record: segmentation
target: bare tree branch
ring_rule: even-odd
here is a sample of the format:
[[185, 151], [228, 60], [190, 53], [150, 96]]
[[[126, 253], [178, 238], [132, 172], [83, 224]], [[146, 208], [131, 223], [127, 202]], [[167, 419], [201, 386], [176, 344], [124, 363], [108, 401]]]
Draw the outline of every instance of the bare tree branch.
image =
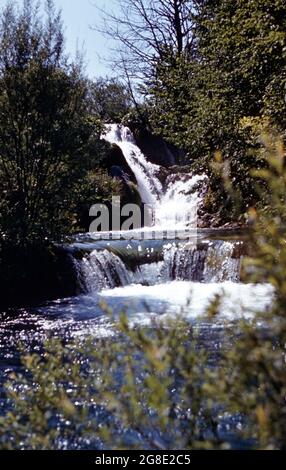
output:
[[144, 80], [153, 75], [158, 60], [163, 60], [167, 53], [175, 56], [183, 54], [189, 54], [192, 48], [193, 40], [193, 28], [192, 17], [198, 6], [196, 1], [190, 0], [115, 0], [117, 13], [97, 7], [101, 15], [102, 21], [101, 25], [93, 28], [112, 40], [113, 44], [117, 44], [112, 48], [112, 63], [114, 67], [128, 74], [128, 80], [139, 79]]

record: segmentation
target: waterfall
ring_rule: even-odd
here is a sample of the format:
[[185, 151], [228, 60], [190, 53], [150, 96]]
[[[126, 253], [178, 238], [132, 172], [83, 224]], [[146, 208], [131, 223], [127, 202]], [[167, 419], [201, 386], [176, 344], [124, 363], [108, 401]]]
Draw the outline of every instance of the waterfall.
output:
[[195, 282], [212, 283], [231, 281], [238, 282], [240, 278], [241, 257], [235, 256], [235, 249], [240, 243], [233, 243], [219, 240], [205, 243], [197, 247], [185, 245], [179, 248], [174, 244], [167, 245], [164, 249], [164, 260], [160, 275], [161, 280], [165, 282], [169, 280], [187, 280]]
[[[195, 245], [190, 242], [179, 243], [155, 244], [150, 240], [150, 246], [145, 245], [146, 251], [151, 250], [153, 260], [142, 262], [142, 254], [138, 251], [143, 247], [137, 245], [138, 253], [131, 250], [129, 245], [115, 246], [111, 243], [107, 244], [104, 249], [95, 250], [83, 258], [82, 263], [83, 276], [86, 280], [86, 285], [89, 292], [99, 292], [105, 289], [111, 289], [133, 285], [150, 286], [167, 284], [173, 281], [184, 281], [206, 283], [238, 282], [240, 277], [240, 260], [237, 254], [237, 242], [219, 241], [205, 241]], [[159, 179], [160, 167], [149, 162], [137, 146], [133, 135], [129, 128], [121, 125], [112, 124], [106, 126], [102, 139], [120, 147], [129, 166], [132, 170], [137, 180], [140, 194], [144, 203], [152, 205], [154, 216], [154, 229], [164, 230], [191, 229], [197, 227], [197, 208], [202, 202], [204, 188], [208, 178], [204, 175], [180, 174], [170, 174], [166, 179], [163, 186]]]
[[206, 256], [203, 274], [203, 278], [204, 282], [222, 282], [227, 281], [238, 282], [240, 278], [240, 272], [242, 256], [234, 256], [235, 247], [243, 246], [241, 242], [235, 243], [228, 242], [219, 240], [219, 241], [210, 242], [208, 248]]
[[143, 202], [152, 206], [154, 215], [154, 227], [162, 230], [192, 228], [197, 228], [197, 209], [202, 201], [203, 188], [207, 182], [207, 175], [178, 174], [170, 175], [164, 185], [164, 188], [158, 177], [160, 170], [160, 166], [148, 162], [146, 158], [137, 146], [133, 135], [129, 128], [121, 125], [114, 124], [106, 125], [106, 129], [102, 138], [110, 143], [118, 145], [121, 149], [128, 164], [132, 170], [136, 178], [138, 185], [138, 189]]
[[194, 247], [178, 247], [174, 244], [169, 244], [164, 249], [164, 262], [160, 274], [161, 282], [164, 282], [172, 280], [180, 280], [201, 281], [205, 260], [205, 251], [200, 249], [199, 250]]
[[119, 145], [128, 164], [134, 173], [138, 184], [138, 190], [144, 203], [154, 206], [159, 199], [163, 192], [162, 186], [156, 175], [160, 168], [158, 165], [150, 164], [138, 147], [136, 145], [135, 140], [129, 128], [115, 124], [106, 125], [106, 132], [103, 137], [108, 143]]
[[168, 244], [163, 247], [161, 255], [161, 261], [139, 264], [132, 271], [120, 256], [107, 249], [101, 250], [94, 250], [90, 254], [85, 256], [81, 262], [83, 275], [88, 292], [98, 292], [104, 289], [112, 289], [116, 287], [122, 287], [134, 284], [150, 286], [173, 281], [186, 281], [206, 283], [233, 282], [239, 282], [240, 276], [240, 271], [241, 257], [237, 255], [237, 247], [241, 244], [238, 242], [228, 242], [219, 240], [217, 241], [209, 241], [196, 246]]
[[85, 281], [86, 287], [89, 292], [98, 292], [105, 288], [114, 288], [120, 286], [124, 286], [132, 283], [132, 278], [130, 273], [121, 259], [117, 256], [107, 250], [99, 251], [95, 250], [87, 256], [82, 259], [81, 267]]
[[182, 228], [197, 228], [197, 210], [202, 201], [202, 195], [201, 188], [207, 180], [206, 175], [192, 175], [188, 174], [180, 175], [175, 174], [168, 178], [165, 192], [155, 206], [155, 227], [162, 227], [165, 229]]

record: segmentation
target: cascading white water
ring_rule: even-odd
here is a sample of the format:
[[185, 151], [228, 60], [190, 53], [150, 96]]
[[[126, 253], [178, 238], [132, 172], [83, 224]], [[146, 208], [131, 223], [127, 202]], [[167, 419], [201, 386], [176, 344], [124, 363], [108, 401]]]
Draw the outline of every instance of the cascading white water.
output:
[[220, 240], [206, 243], [199, 247], [193, 246], [192, 247], [184, 246], [178, 247], [174, 244], [167, 245], [164, 249], [164, 261], [160, 273], [160, 277], [161, 281], [180, 280], [187, 280], [197, 282], [210, 283], [230, 281], [234, 282], [238, 282], [240, 278], [240, 272], [241, 258], [233, 255], [237, 243], [233, 243]]
[[163, 191], [162, 185], [156, 175], [159, 169], [159, 166], [149, 163], [136, 144], [132, 133], [128, 127], [115, 124], [106, 125], [106, 131], [102, 138], [110, 143], [118, 145], [120, 147], [127, 162], [136, 177], [138, 185], [138, 190], [144, 203], [149, 204], [154, 206], [162, 195]]
[[242, 257], [234, 257], [233, 254], [235, 248], [238, 244], [241, 245], [241, 243], [235, 244], [230, 242], [222, 241], [214, 241], [209, 243], [205, 262], [203, 274], [203, 278], [204, 282], [223, 282], [227, 280], [234, 282], [238, 282], [240, 278], [240, 274], [241, 262]]
[[202, 187], [203, 183], [207, 182], [207, 177], [204, 175], [194, 175], [186, 174], [184, 175], [174, 175], [176, 179], [172, 178], [167, 183], [167, 189], [155, 206], [155, 227], [167, 229], [180, 228], [197, 228], [197, 210], [202, 200], [200, 188]]
[[197, 228], [197, 209], [202, 200], [201, 191], [202, 185], [208, 181], [205, 175], [180, 174], [172, 175], [168, 178], [164, 189], [158, 177], [160, 167], [149, 162], [147, 160], [136, 144], [135, 140], [129, 128], [121, 125], [112, 124], [106, 126], [106, 130], [102, 137], [105, 140], [120, 147], [128, 164], [132, 170], [137, 180], [139, 192], [143, 202], [152, 206], [154, 215], [154, 228], [163, 230], [191, 228]]
[[82, 263], [82, 270], [86, 282], [86, 286], [89, 292], [98, 292], [106, 288], [110, 289], [132, 285], [145, 285], [150, 286], [175, 281], [186, 281], [206, 283], [216, 283], [230, 281], [235, 282], [239, 282], [240, 262], [240, 257], [234, 257], [234, 251], [237, 243], [221, 241], [214, 241], [203, 244], [198, 247], [185, 245], [168, 244], [163, 247], [162, 261], [142, 264], [132, 271], [119, 256], [108, 250], [95, 250], [83, 258]]
[[[169, 309], [169, 296], [176, 298], [178, 289], [184, 292], [183, 298], [174, 303], [174, 308], [187, 299], [186, 294], [191, 288], [198, 293], [209, 292], [209, 301], [213, 294], [220, 291], [222, 285], [231, 290], [231, 284], [240, 285], [240, 257], [239, 242], [231, 242], [219, 240], [206, 240], [194, 245], [191, 237], [188, 241], [169, 243], [161, 245], [151, 241], [144, 248], [139, 244], [133, 247], [126, 242], [125, 246], [108, 243], [105, 248], [100, 248], [84, 258], [82, 263], [88, 291], [92, 294], [110, 298], [118, 296], [129, 306], [129, 298], [139, 298], [139, 304], [134, 307], [135, 312], [140, 312], [142, 305], [141, 293], [150, 301], [150, 309]], [[151, 231], [186, 229], [189, 234], [197, 223], [197, 209], [202, 201], [204, 184], [207, 184], [207, 177], [203, 175], [179, 174], [170, 174], [163, 186], [159, 178], [160, 167], [149, 162], [137, 146], [131, 131], [126, 127], [114, 124], [106, 126], [106, 131], [102, 138], [120, 147], [129, 166], [137, 179], [139, 191], [143, 202], [153, 206], [154, 224]], [[146, 259], [141, 252], [146, 249]], [[151, 249], [153, 256], [148, 258]]]
[[85, 280], [86, 286], [89, 292], [97, 292], [105, 288], [111, 288], [128, 285], [132, 283], [131, 273], [129, 273], [123, 261], [117, 256], [107, 250], [99, 251], [95, 250], [82, 260], [82, 269]]

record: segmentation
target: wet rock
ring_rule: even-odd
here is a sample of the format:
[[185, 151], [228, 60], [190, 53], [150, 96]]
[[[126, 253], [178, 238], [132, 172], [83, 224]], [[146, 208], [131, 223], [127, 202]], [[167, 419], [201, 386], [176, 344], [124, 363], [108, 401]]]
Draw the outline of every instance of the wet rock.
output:
[[123, 204], [135, 204], [139, 206], [143, 205], [142, 204], [142, 200], [136, 184], [130, 181], [123, 184], [123, 188], [122, 201]]
[[121, 172], [125, 174], [129, 179], [135, 183], [136, 183], [136, 179], [135, 176], [133, 172], [126, 161], [126, 160], [120, 147], [115, 144], [111, 144], [113, 145], [110, 145], [110, 150], [107, 157], [106, 164], [108, 172], [111, 174], [111, 170], [115, 167], [120, 168]]
[[112, 166], [110, 171], [110, 175], [113, 177], [119, 178], [122, 182], [127, 183], [129, 183], [130, 179], [130, 178], [124, 171], [120, 166]]
[[137, 145], [151, 163], [159, 165], [165, 167], [169, 167], [173, 165], [180, 160], [183, 156], [183, 152], [178, 149], [172, 145], [168, 144], [162, 137], [151, 134], [147, 129], [141, 129], [135, 128], [131, 125], [130, 127], [134, 135]]
[[180, 175], [181, 179], [183, 174], [189, 177], [191, 170], [190, 166], [184, 166], [174, 165], [167, 168], [165, 167], [160, 167], [156, 175], [160, 181], [163, 186], [163, 188], [165, 188]]

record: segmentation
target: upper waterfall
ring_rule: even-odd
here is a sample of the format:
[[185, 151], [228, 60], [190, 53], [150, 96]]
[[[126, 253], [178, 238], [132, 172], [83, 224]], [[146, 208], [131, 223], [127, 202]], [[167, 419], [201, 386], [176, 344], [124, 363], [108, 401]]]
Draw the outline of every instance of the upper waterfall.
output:
[[192, 228], [196, 228], [197, 224], [197, 209], [202, 201], [202, 187], [207, 181], [206, 175], [181, 174], [170, 174], [163, 187], [158, 176], [161, 167], [149, 162], [136, 144], [135, 138], [129, 128], [118, 124], [108, 124], [102, 138], [110, 143], [118, 145], [121, 149], [126, 160], [133, 172], [136, 178], [140, 195], [142, 199], [143, 203], [151, 205], [153, 210], [153, 223], [154, 227], [162, 230]]
[[110, 143], [118, 145], [121, 149], [128, 164], [134, 173], [137, 181], [139, 192], [143, 202], [154, 206], [163, 194], [163, 189], [161, 184], [156, 175], [159, 169], [159, 166], [149, 163], [136, 144], [133, 134], [128, 127], [115, 124], [106, 125], [106, 133], [104, 133], [103, 138]]

